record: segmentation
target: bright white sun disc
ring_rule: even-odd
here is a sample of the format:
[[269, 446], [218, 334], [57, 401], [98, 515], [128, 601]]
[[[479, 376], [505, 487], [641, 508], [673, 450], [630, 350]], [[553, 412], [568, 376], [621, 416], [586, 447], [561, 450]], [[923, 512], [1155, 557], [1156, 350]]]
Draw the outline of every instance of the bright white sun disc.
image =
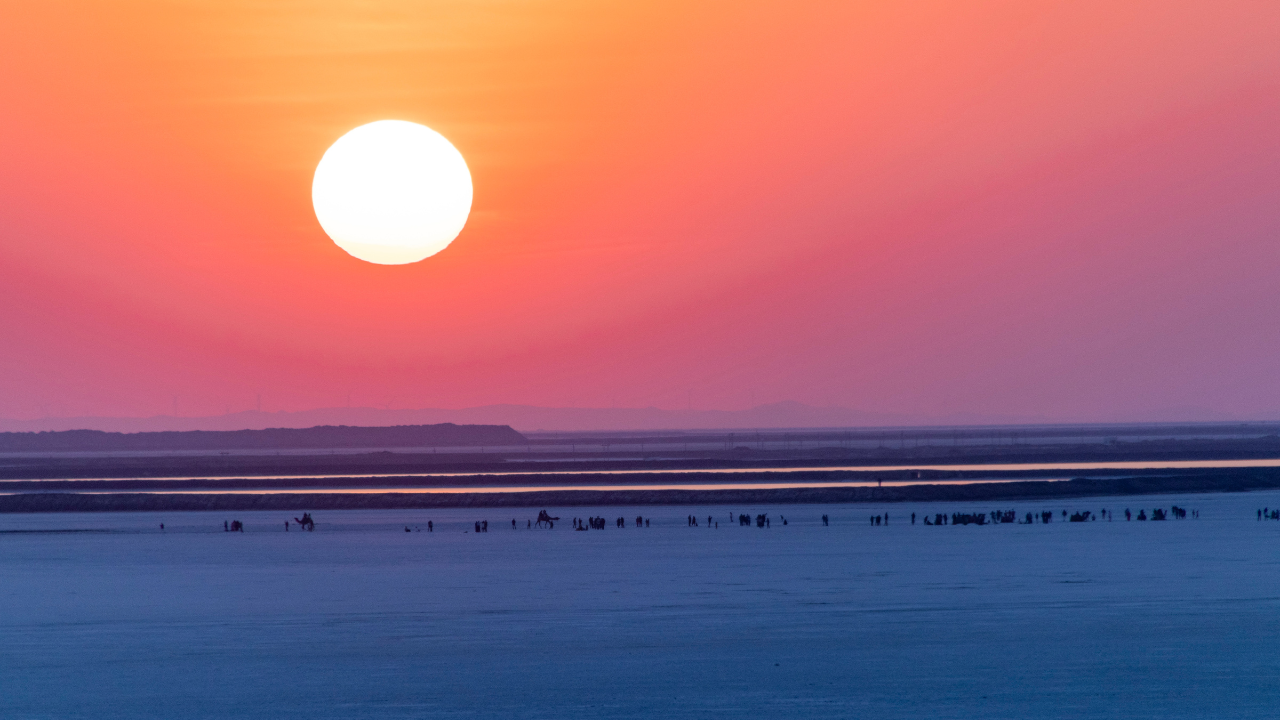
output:
[[324, 154], [315, 171], [312, 192], [313, 205], [320, 225], [334, 242], [352, 256], [375, 264], [411, 264], [436, 254], [448, 246], [461, 231], [469, 215], [473, 191], [471, 177], [464, 158], [444, 136], [420, 124], [396, 120], [382, 120], [357, 127], [339, 138]]

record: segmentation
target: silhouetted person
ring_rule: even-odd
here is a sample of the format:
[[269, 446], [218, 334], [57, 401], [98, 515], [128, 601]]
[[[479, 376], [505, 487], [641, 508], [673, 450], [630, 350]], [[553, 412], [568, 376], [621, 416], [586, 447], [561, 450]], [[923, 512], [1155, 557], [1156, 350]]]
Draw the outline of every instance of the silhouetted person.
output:
[[160, 529], [163, 531], [165, 528], [163, 523], [160, 524]]
[[227, 521], [224, 521], [224, 532], [230, 531], [229, 530], [229, 529]]
[[1130, 521], [1131, 519], [1131, 514], [1130, 509], [1126, 508], [1124, 512], [1125, 517], [1126, 521]]
[[649, 527], [650, 521], [649, 519], [645, 519], [644, 523], [646, 528]]
[[482, 532], [487, 532], [487, 520], [483, 521], [482, 522]]
[[407, 526], [405, 526], [404, 531], [404, 532], [409, 533], [411, 532], [410, 528]]
[[474, 524], [474, 530], [477, 535], [480, 531], [480, 524], [477, 520]]
[[429, 532], [433, 532], [433, 522], [429, 520], [428, 523], [428, 530]]
[[512, 523], [512, 527], [513, 529], [517, 529], [517, 526], [516, 521], [513, 517]]
[[823, 526], [828, 526], [829, 524], [829, 519], [828, 515], [824, 514], [823, 516], [822, 514], [822, 520]]
[[289, 530], [289, 521], [285, 520], [287, 521], [284, 521], [284, 525], [287, 533]]
[[914, 525], [916, 521], [916, 513], [913, 512], [911, 515], [911, 524]]

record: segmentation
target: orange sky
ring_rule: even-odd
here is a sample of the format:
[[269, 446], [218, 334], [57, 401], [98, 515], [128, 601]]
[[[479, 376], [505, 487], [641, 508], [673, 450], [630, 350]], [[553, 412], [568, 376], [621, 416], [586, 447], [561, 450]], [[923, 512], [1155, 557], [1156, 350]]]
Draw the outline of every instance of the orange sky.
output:
[[[872, 2], [298, 1], [76, 2], [5, 2], [0, 53], [0, 417], [162, 414], [205, 415], [252, 408], [293, 410], [338, 405], [456, 407], [506, 402], [558, 406], [658, 406], [733, 409], [782, 399], [939, 419], [959, 414], [1089, 420], [1280, 416], [1280, 93], [1280, 5], [1266, 2]], [[326, 147], [351, 127], [384, 117], [416, 121], [444, 133], [467, 158], [476, 187], [470, 224], [444, 253], [412, 266], [380, 267], [356, 261], [326, 239], [310, 209], [310, 176]]]

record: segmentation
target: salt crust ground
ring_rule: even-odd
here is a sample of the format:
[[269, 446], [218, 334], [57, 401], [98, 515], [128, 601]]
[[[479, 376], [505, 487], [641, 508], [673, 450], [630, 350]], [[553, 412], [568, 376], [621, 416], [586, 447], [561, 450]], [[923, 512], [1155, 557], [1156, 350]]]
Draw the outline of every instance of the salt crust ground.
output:
[[[934, 528], [908, 524], [909, 512], [989, 511], [968, 505], [588, 508], [550, 510], [565, 519], [553, 532], [524, 530], [528, 511], [328, 512], [317, 515], [316, 533], [284, 532], [284, 514], [124, 514], [0, 516], [0, 530], [102, 529], [112, 533], [0, 533], [0, 718], [323, 718], [516, 717], [1145, 718], [1276, 717], [1280, 650], [1280, 522], [1256, 522], [1256, 507], [1280, 507], [1280, 492], [1004, 504], [1024, 512], [1179, 505], [1202, 510], [1200, 520]], [[651, 528], [572, 532], [570, 516], [628, 517], [653, 516]], [[728, 524], [729, 512], [767, 512], [774, 522], [768, 531]], [[223, 519], [243, 519], [245, 534], [222, 533]], [[491, 523], [487, 535], [463, 532], [482, 517]], [[870, 527], [867, 517], [888, 511], [888, 527]], [[702, 528], [685, 527], [689, 513], [702, 516]], [[705, 528], [707, 514], [721, 521], [719, 530]]]

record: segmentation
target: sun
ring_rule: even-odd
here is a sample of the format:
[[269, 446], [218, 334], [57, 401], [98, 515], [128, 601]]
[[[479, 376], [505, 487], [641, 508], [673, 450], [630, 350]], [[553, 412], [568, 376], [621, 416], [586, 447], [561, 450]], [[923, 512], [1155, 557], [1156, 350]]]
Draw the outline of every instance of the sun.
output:
[[377, 264], [394, 265], [417, 262], [440, 252], [459, 235], [469, 216], [474, 192], [470, 172], [462, 155], [446, 138], [424, 125], [400, 120], [383, 120], [359, 126], [343, 135], [325, 152], [316, 169], [312, 189], [313, 206], [321, 227], [338, 246], [358, 259]]

